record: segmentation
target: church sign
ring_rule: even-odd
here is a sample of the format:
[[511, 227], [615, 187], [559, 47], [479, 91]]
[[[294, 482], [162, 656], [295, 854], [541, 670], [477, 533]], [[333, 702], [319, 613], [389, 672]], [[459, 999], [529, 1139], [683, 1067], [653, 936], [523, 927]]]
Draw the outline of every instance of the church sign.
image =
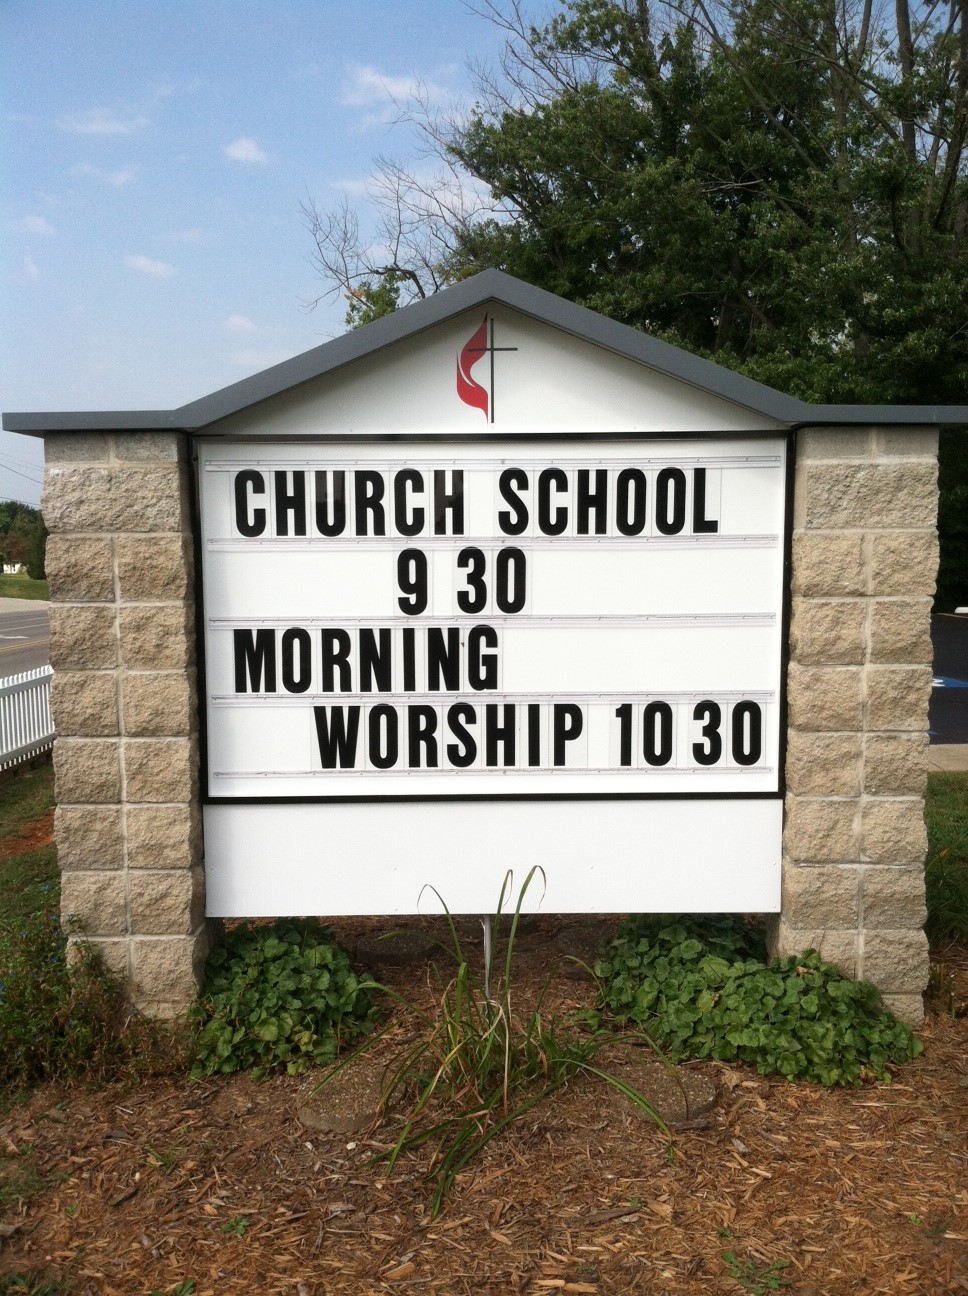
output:
[[[602, 909], [699, 907], [702, 892], [765, 911], [778, 905], [787, 436], [761, 429], [708, 430], [686, 409], [673, 430], [629, 427], [630, 395], [646, 408], [657, 401], [638, 373], [600, 376], [592, 418], [571, 406], [567, 373], [594, 364], [593, 350], [505, 311], [456, 324], [412, 356], [403, 395], [378, 372], [358, 375], [354, 428], [333, 429], [311, 401], [282, 423], [197, 442], [205, 695], [204, 779], [209, 900], [234, 913], [268, 912], [413, 908], [424, 882], [433, 883], [454, 909], [489, 909], [506, 868], [560, 860], [553, 908]], [[304, 860], [255, 875], [254, 840], [290, 835], [299, 854], [337, 847], [356, 861], [351, 872]], [[666, 867], [642, 866], [653, 847], [667, 854]], [[378, 896], [360, 860], [361, 851], [381, 878]], [[701, 862], [716, 845], [716, 882]]]

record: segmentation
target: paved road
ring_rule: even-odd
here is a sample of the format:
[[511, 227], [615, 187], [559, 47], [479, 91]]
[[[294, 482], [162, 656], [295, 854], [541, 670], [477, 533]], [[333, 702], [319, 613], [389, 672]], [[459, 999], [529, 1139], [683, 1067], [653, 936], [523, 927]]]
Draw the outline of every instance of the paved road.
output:
[[47, 664], [49, 657], [49, 632], [47, 606], [46, 602], [21, 599], [0, 599], [0, 678], [18, 674]]

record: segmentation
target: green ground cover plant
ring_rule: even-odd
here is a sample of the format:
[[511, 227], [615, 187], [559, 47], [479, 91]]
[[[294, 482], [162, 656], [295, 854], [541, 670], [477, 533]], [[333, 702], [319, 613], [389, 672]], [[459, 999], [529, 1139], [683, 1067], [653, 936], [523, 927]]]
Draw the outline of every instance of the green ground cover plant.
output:
[[0, 598], [17, 598], [46, 601], [49, 597], [48, 584], [47, 579], [32, 579], [27, 574], [0, 574]]
[[773, 1073], [827, 1085], [856, 1085], [868, 1079], [890, 1079], [890, 1066], [908, 1061], [923, 1050], [911, 1031], [883, 1009], [877, 989], [867, 983], [848, 980], [813, 951], [767, 964], [763, 958], [762, 938], [736, 918], [647, 916], [637, 916], [624, 925], [595, 970], [601, 981], [603, 1005], [620, 1022], [646, 1029], [655, 1041], [675, 1058], [705, 1058], [752, 1063], [762, 1075]]
[[925, 813], [929, 841], [925, 877], [928, 915], [926, 929], [933, 946], [950, 939], [968, 941], [968, 772], [934, 773], [929, 774]]
[[282, 1067], [290, 1074], [301, 1074], [312, 1066], [332, 1063], [340, 1047], [352, 1042], [369, 1029], [375, 1012], [370, 992], [374, 986], [355, 975], [346, 952], [334, 942], [332, 932], [313, 919], [281, 921], [256, 928], [244, 923], [227, 933], [225, 941], [209, 955], [204, 989], [192, 1015], [194, 1030], [192, 1075], [198, 1077], [247, 1069], [260, 1076]]

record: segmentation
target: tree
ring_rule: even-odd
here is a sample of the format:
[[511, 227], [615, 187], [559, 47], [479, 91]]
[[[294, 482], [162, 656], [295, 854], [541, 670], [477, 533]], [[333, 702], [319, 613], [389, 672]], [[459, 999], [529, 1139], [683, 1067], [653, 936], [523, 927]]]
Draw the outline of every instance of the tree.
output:
[[[874, 0], [566, 0], [563, 12], [540, 27], [530, 26], [517, 0], [481, 0], [487, 17], [503, 26], [508, 40], [501, 72], [480, 80], [478, 105], [465, 120], [444, 120], [416, 106], [425, 141], [447, 177], [437, 186], [383, 161], [375, 190], [381, 236], [366, 243], [353, 222], [325, 223], [310, 203], [319, 270], [351, 299], [348, 323], [354, 325], [480, 269], [493, 266], [809, 401], [964, 404], [968, 390], [968, 21], [967, 0], [930, 0], [912, 10], [909, 0], [875, 5]], [[968, 534], [967, 464], [955, 436], [942, 444], [943, 587], [946, 601], [968, 602], [968, 574], [960, 574], [947, 539], [960, 527]]]
[[913, 17], [907, 0], [896, 0], [892, 21], [869, 0], [856, 7], [848, 0], [740, 0], [727, 6], [715, 0], [570, 0], [563, 13], [541, 28], [530, 27], [517, 6], [485, 5], [509, 36], [502, 76], [481, 82], [479, 104], [466, 121], [454, 123], [417, 109], [428, 148], [447, 171], [446, 183], [419, 183], [413, 173], [383, 161], [375, 190], [382, 233], [366, 254], [353, 221], [323, 221], [311, 205], [319, 268], [335, 286], [367, 292], [390, 276], [399, 302], [491, 265], [809, 399], [858, 401], [961, 400], [968, 385], [968, 179], [968, 9], [962, 0], [929, 4]]
[[39, 511], [27, 505], [14, 501], [0, 501], [0, 560], [7, 563], [22, 563], [26, 566], [29, 576], [34, 579], [42, 579], [45, 574], [44, 562], [47, 531]]

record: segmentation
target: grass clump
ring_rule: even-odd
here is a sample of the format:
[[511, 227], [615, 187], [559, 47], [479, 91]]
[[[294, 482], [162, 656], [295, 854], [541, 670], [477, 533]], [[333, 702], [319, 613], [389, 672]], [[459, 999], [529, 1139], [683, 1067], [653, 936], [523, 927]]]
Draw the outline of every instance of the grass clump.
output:
[[374, 983], [359, 980], [345, 951], [334, 942], [332, 932], [313, 919], [285, 920], [254, 928], [245, 923], [228, 932], [223, 944], [210, 953], [202, 996], [192, 1012], [194, 1030], [192, 1075], [196, 1077], [248, 1069], [259, 1077], [282, 1067], [290, 1074], [301, 1074], [314, 1065], [332, 1063], [339, 1048], [368, 1030], [375, 1012], [369, 992]]
[[933, 946], [947, 940], [968, 941], [968, 772], [934, 773], [929, 775], [925, 812], [929, 843], [925, 875], [927, 911], [926, 931]]
[[[569, 1022], [543, 1018], [543, 1006], [555, 969], [550, 972], [532, 1010], [521, 1019], [512, 1003], [513, 955], [522, 902], [538, 868], [530, 872], [520, 892], [511, 920], [501, 975], [493, 991], [472, 970], [452, 917], [444, 905], [449, 931], [455, 974], [446, 984], [434, 966], [440, 996], [437, 1014], [426, 1013], [394, 994], [420, 1024], [419, 1037], [387, 1070], [381, 1101], [383, 1111], [399, 1100], [404, 1110], [402, 1129], [394, 1144], [377, 1158], [391, 1171], [401, 1155], [429, 1144], [435, 1148], [427, 1179], [434, 1184], [430, 1214], [436, 1218], [458, 1174], [500, 1132], [581, 1074], [596, 1076], [630, 1097], [664, 1129], [664, 1124], [645, 1096], [599, 1064], [599, 1055], [611, 1045], [636, 1043], [635, 1038], [599, 1030], [597, 1012]], [[507, 874], [490, 931], [498, 930], [512, 878]], [[375, 1037], [326, 1077], [321, 1088], [381, 1037]], [[636, 1041], [651, 1046], [644, 1035]]]
[[923, 1047], [908, 1028], [883, 1009], [877, 989], [867, 983], [848, 980], [814, 951], [767, 964], [763, 961], [762, 940], [736, 919], [672, 919], [660, 916], [639, 916], [624, 926], [595, 970], [601, 979], [604, 1006], [620, 1020], [647, 1029], [652, 1038], [675, 1057], [749, 1062], [762, 1074], [775, 1073], [828, 1086], [856, 1085], [867, 1079], [890, 1079], [889, 1067], [917, 1057]]
[[81, 1078], [98, 1081], [173, 1065], [176, 1055], [169, 1032], [133, 1014], [122, 985], [103, 968], [92, 948], [79, 941], [68, 963], [67, 942], [56, 910], [47, 908], [11, 927], [0, 927], [0, 1086], [10, 1097], [41, 1082]]

